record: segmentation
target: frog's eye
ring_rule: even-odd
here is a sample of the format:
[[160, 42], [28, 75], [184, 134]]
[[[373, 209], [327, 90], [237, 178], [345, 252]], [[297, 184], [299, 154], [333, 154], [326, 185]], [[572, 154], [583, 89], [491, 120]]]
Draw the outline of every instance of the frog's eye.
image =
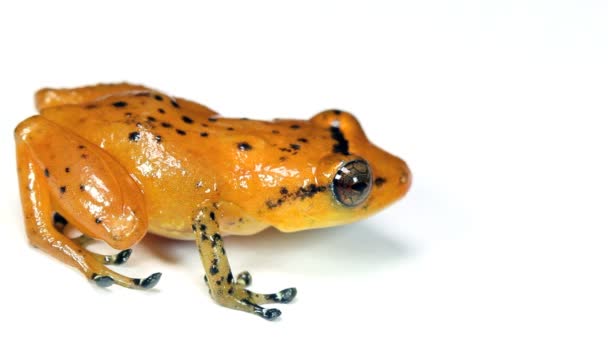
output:
[[333, 182], [333, 193], [338, 201], [345, 206], [350, 207], [356, 206], [364, 202], [369, 195], [372, 185], [372, 177], [371, 170], [365, 160], [355, 160], [347, 163], [340, 167], [335, 176]]

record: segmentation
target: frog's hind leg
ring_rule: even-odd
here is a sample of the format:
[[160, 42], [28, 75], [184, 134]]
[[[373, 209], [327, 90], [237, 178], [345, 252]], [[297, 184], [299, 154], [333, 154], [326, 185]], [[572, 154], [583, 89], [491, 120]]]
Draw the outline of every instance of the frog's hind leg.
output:
[[244, 288], [251, 283], [251, 275], [247, 272], [243, 272], [235, 280], [232, 274], [216, 218], [216, 214], [213, 207], [205, 207], [196, 214], [193, 222], [192, 227], [206, 273], [205, 280], [209, 288], [211, 295], [216, 302], [224, 306], [256, 314], [266, 319], [271, 320], [275, 319], [281, 315], [281, 311], [273, 308], [267, 309], [259, 305], [269, 303], [288, 303], [292, 301], [297, 293], [295, 288], [289, 288], [276, 293], [266, 295], [255, 293]]
[[[151, 288], [159, 281], [160, 272], [143, 279], [136, 279], [124, 276], [107, 268], [101, 256], [86, 250], [82, 244], [64, 235], [60, 226], [67, 224], [68, 220], [88, 236], [103, 240], [115, 248], [124, 249], [134, 244], [144, 235], [147, 220], [133, 213], [144, 213], [142, 193], [132, 187], [131, 180], [121, 173], [119, 165], [104, 151], [40, 116], [35, 116], [21, 123], [15, 131], [19, 182], [27, 236], [32, 244], [67, 264], [77, 268], [88, 278], [105, 287], [114, 283], [131, 288]], [[107, 197], [112, 192], [118, 192], [117, 198]], [[53, 213], [60, 212], [61, 219]], [[86, 153], [87, 158], [81, 158]]]
[[143, 86], [124, 83], [116, 84], [101, 84], [93, 86], [74, 88], [55, 89], [49, 88], [40, 89], [35, 95], [36, 108], [40, 111], [47, 108], [63, 105], [88, 103], [104, 97], [129, 92], [150, 92], [152, 90]]

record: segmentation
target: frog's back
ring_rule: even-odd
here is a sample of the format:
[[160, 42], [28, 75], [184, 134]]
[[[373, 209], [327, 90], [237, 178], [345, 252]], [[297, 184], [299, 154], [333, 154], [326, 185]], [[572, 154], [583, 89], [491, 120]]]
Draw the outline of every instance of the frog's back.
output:
[[42, 116], [77, 134], [110, 154], [127, 170], [140, 186], [145, 195], [151, 231], [178, 238], [187, 235], [192, 208], [208, 199], [213, 199], [218, 180], [214, 171], [206, 166], [207, 162], [200, 152], [205, 128], [202, 124], [217, 114], [206, 107], [184, 99], [177, 99], [144, 87], [125, 84], [116, 84], [70, 89], [43, 89], [36, 94], [36, 102]]

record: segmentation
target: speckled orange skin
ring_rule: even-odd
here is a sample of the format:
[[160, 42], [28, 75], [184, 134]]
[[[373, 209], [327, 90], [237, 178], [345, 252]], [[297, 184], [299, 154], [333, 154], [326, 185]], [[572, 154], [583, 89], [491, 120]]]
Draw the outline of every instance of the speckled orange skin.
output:
[[[275, 120], [271, 122], [222, 117], [206, 107], [184, 99], [175, 99], [157, 91], [129, 84], [114, 84], [62, 90], [42, 89], [35, 96], [40, 115], [31, 117], [19, 124], [15, 131], [22, 200], [29, 239], [36, 245], [62, 240], [52, 225], [52, 212], [58, 212], [87, 236], [105, 241], [114, 248], [125, 249], [138, 242], [147, 232], [178, 239], [195, 239], [193, 221], [200, 219], [201, 211], [211, 209], [220, 234], [253, 234], [272, 226], [286, 232], [332, 226], [352, 222], [371, 215], [402, 197], [410, 187], [411, 175], [405, 162], [370, 143], [355, 118], [348, 113], [335, 110], [325, 111], [308, 120]], [[368, 199], [357, 207], [347, 207], [337, 202], [332, 190], [332, 181], [339, 167], [350, 160], [363, 159], [369, 163], [375, 181]], [[79, 244], [66, 240], [61, 247], [42, 247], [48, 252], [91, 275], [96, 267], [81, 261], [89, 257]], [[330, 129], [337, 126], [348, 143], [347, 151], [335, 151], [337, 142]]]

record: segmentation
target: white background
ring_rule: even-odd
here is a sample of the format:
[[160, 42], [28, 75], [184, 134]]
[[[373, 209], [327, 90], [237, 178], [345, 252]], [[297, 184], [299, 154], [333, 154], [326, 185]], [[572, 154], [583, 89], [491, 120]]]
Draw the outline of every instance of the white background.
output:
[[[171, 3], [109, 1], [69, 3], [59, 0], [4, 2], [0, 5], [0, 154], [2, 158], [0, 208], [0, 288], [1, 340], [58, 340], [69, 341], [156, 340], [191, 341], [234, 340], [379, 339], [407, 341], [606, 341], [608, 312], [608, 149], [608, 3], [604, 1], [337, 1], [248, 1], [190, 5]], [[141, 277], [158, 270], [165, 273], [156, 290], [145, 292], [120, 288], [98, 289], [77, 272], [27, 245], [18, 196], [12, 130], [18, 122], [35, 113], [32, 94], [42, 86], [72, 86], [125, 80], [140, 83], [206, 104], [226, 116], [307, 118], [323, 109], [337, 107], [356, 113], [372, 141], [407, 160], [414, 173], [414, 186], [406, 198], [373, 218], [344, 227], [286, 235], [271, 231], [252, 237], [227, 239], [228, 254], [235, 271], [248, 269], [254, 276], [253, 289], [264, 292], [295, 285], [301, 291], [295, 303], [282, 307], [282, 320], [274, 323], [214, 305], [202, 281], [202, 269], [194, 244], [147, 237], [120, 271]]]

